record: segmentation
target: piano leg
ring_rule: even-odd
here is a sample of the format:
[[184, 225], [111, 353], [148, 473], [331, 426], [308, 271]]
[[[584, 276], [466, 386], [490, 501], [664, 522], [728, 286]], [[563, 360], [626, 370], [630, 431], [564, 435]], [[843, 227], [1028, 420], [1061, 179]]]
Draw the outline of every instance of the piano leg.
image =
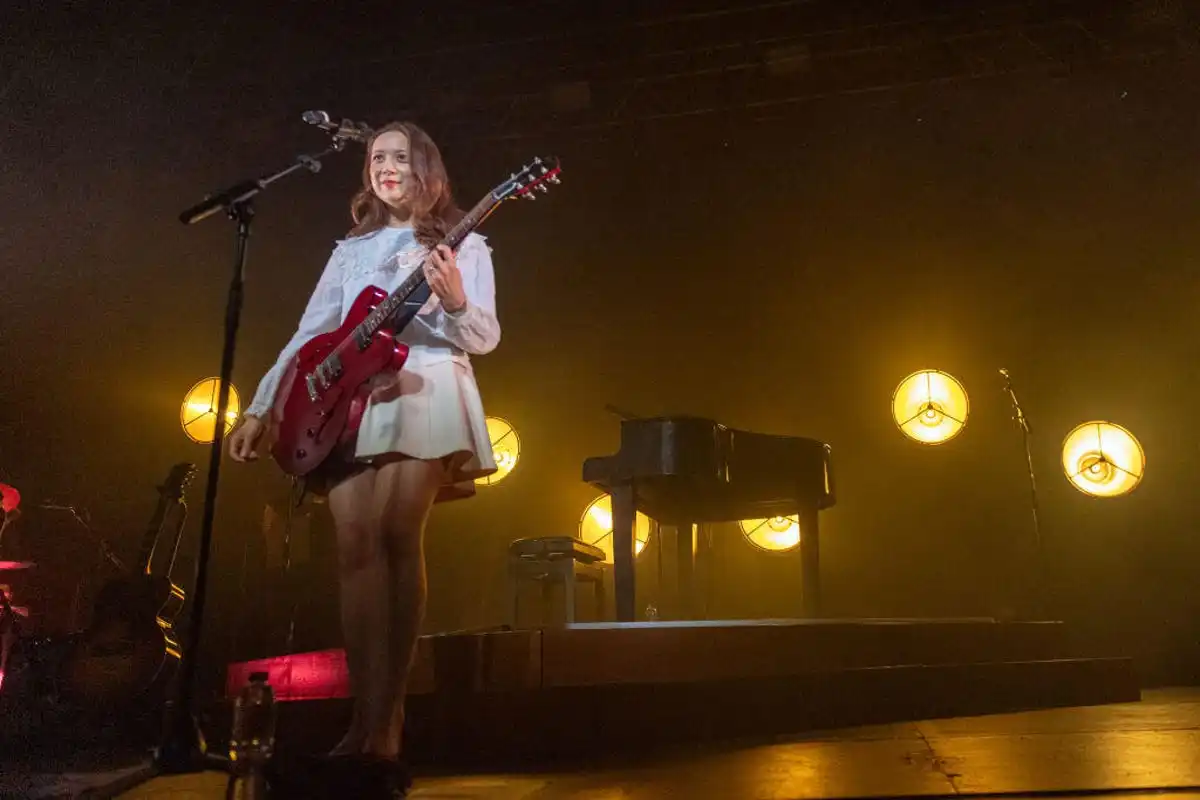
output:
[[634, 486], [630, 484], [614, 486], [611, 493], [611, 502], [613, 526], [614, 582], [616, 617], [618, 622], [630, 622], [635, 620], [635, 603], [636, 593], [634, 569], [635, 546], [634, 531], [635, 516], [634, 497]]
[[679, 619], [694, 619], [695, 601], [695, 534], [693, 522], [676, 522], [674, 526], [676, 535], [676, 581], [677, 615]]
[[713, 527], [711, 523], [703, 522], [696, 525], [694, 566], [693, 619], [709, 619], [709, 615], [712, 597], [713, 573], [715, 562], [712, 540]]
[[565, 615], [565, 622], [572, 625], [575, 621], [576, 599], [576, 577], [574, 569], [574, 561], [563, 561], [562, 577]]
[[820, 558], [818, 512], [815, 504], [800, 509], [798, 516], [801, 534], [800, 546], [802, 567], [802, 603], [803, 615], [807, 618], [816, 618], [821, 616], [820, 583]]

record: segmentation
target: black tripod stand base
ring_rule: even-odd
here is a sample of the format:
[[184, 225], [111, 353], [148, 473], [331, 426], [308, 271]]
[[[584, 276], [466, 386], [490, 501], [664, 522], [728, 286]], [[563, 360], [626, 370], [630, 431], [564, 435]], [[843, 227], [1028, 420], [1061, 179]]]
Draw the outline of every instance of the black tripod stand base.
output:
[[154, 766], [159, 774], [187, 774], [213, 770], [228, 771], [229, 759], [208, 753], [205, 738], [196, 720], [186, 709], [180, 710], [174, 701], [168, 701], [164, 716], [164, 736], [155, 751]]
[[192, 752], [188, 753], [166, 753], [161, 750], [156, 753], [154, 767], [158, 775], [179, 774], [194, 774], [213, 771], [218, 772], [230, 772], [230, 760], [213, 754]]

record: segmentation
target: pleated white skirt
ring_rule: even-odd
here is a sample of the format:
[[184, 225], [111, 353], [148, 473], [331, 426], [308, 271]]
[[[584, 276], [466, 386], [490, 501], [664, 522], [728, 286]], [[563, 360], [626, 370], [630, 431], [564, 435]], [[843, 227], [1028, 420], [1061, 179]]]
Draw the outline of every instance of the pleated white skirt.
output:
[[470, 366], [451, 360], [444, 360], [430, 364], [406, 366], [398, 373], [398, 379], [385, 398], [372, 400], [364, 411], [355, 447], [355, 461], [369, 462], [380, 456], [394, 454], [429, 460], [442, 459], [446, 467], [446, 480], [437, 500], [442, 501], [471, 496], [475, 491], [474, 480], [497, 472], [478, 385]]

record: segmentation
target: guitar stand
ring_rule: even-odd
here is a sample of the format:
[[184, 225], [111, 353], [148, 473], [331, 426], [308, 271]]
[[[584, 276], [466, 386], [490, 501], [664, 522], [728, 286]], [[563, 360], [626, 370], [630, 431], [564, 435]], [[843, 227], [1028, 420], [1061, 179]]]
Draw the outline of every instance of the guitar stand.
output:
[[166, 704], [162, 738], [155, 754], [155, 767], [159, 772], [177, 774], [198, 772], [214, 766], [227, 772], [228, 760], [208, 753], [194, 710], [196, 659], [207, 595], [207, 579], [229, 393], [242, 305], [247, 245], [254, 216], [252, 199], [273, 182], [301, 169], [319, 173], [323, 157], [343, 150], [350, 137], [334, 133], [332, 145], [316, 155], [299, 155], [291, 165], [273, 174], [241, 182], [181, 213], [179, 219], [184, 225], [193, 224], [222, 211], [236, 223], [236, 249], [225, 314], [215, 431], [211, 447], [199, 546], [194, 582], [194, 599], [187, 617], [186, 640], [183, 644], [174, 699]]

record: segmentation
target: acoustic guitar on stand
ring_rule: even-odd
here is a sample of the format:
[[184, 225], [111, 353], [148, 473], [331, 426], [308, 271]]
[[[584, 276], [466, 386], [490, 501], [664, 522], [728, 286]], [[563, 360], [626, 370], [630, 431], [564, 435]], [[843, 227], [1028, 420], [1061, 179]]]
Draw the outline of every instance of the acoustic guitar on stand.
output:
[[[314, 337], [301, 348], [285, 370], [272, 412], [278, 424], [277, 436], [270, 452], [285, 473], [297, 477], [306, 475], [321, 464], [339, 443], [356, 433], [357, 421], [350, 412], [354, 402], [365, 403], [367, 381], [386, 369], [398, 370], [408, 357], [408, 347], [396, 338], [430, 297], [431, 290], [425, 280], [424, 269], [418, 268], [390, 295], [375, 286], [367, 287], [358, 295], [342, 325], [334, 331]], [[505, 200], [536, 197], [535, 190], [546, 192], [549, 184], [559, 184], [560, 167], [556, 158], [537, 158], [494, 188], [445, 236], [441, 243], [454, 250]]]
[[[196, 465], [189, 463], [179, 463], [172, 467], [159, 491], [158, 503], [141, 543], [134, 572], [110, 581], [101, 588], [94, 605], [93, 617], [65, 659], [60, 676], [62, 691], [74, 699], [91, 705], [112, 706], [128, 702], [158, 686], [164, 688], [171, 670], [181, 657], [181, 649], [174, 632], [174, 622], [186, 599], [185, 591], [170, 578], [186, 519], [185, 489], [196, 473]], [[170, 560], [164, 575], [151, 574], [151, 564], [164, 527], [172, 511], [177, 511]]]

